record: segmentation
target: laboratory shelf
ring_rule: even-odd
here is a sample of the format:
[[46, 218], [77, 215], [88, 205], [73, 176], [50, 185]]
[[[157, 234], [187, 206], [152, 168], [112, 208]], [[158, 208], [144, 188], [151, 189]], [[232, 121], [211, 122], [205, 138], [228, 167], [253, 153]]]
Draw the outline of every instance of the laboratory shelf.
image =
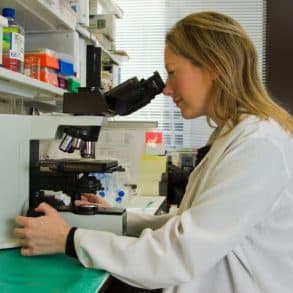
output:
[[82, 26], [78, 24], [77, 25], [76, 30], [79, 34], [81, 37], [87, 41], [87, 43], [94, 45], [96, 47], [101, 47], [102, 51], [104, 55], [103, 57], [104, 61], [109, 63], [113, 63], [117, 65], [120, 65], [120, 61], [114, 55], [114, 54], [104, 48], [99, 42], [96, 38], [94, 34], [93, 34], [88, 30]]
[[118, 18], [122, 18], [123, 16], [123, 11], [114, 0], [100, 0], [99, 2], [103, 8], [103, 9], [106, 13], [113, 14]]
[[61, 14], [59, 10], [53, 8], [53, 6], [49, 5], [47, 1], [43, 0], [1, 0], [0, 6], [1, 10], [4, 7], [10, 7], [15, 8], [16, 12], [16, 18], [17, 22], [25, 28], [25, 32], [37, 32], [63, 30], [75, 30], [76, 22], [65, 15]]
[[36, 99], [39, 101], [51, 101], [62, 100], [65, 90], [59, 88], [52, 85], [29, 77], [23, 74], [19, 73], [0, 67], [0, 95], [2, 99], [11, 99], [16, 97], [30, 99]]
[[[114, 64], [119, 65], [122, 63], [118, 56], [103, 47], [92, 33], [86, 28], [77, 23], [76, 19], [70, 12], [56, 8], [53, 1], [49, 0], [0, 0], [0, 11], [5, 7], [15, 8], [16, 12], [16, 22], [22, 26], [26, 34], [26, 51], [37, 44], [43, 45], [46, 43], [41, 41], [44, 36], [49, 40], [49, 45], [44, 46], [53, 50], [58, 51], [72, 55], [77, 64], [79, 64], [79, 60], [84, 58], [84, 51], [80, 50], [78, 43], [92, 44], [97, 47], [101, 47], [102, 51], [102, 62], [105, 64]], [[64, 90], [15, 72], [10, 71], [0, 67], [0, 98], [8, 100], [18, 98], [29, 99], [38, 102], [51, 104], [57, 101], [62, 101]], [[109, 13], [113, 13], [118, 17], [122, 17], [123, 12], [114, 0], [101, 1], [102, 8]], [[84, 72], [77, 65], [77, 70], [80, 74], [81, 81], [83, 80]], [[62, 45], [64, 40], [69, 44], [66, 48]], [[36, 42], [37, 37], [41, 40]], [[73, 48], [72, 50], [67, 48]]]

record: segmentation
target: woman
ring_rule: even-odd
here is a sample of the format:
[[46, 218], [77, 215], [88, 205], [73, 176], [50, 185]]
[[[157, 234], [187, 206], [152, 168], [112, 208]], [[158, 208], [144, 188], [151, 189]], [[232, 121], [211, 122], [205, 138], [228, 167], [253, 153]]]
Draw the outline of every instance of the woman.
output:
[[[209, 293], [250, 292], [283, 293], [292, 291], [293, 281], [291, 274], [293, 270], [293, 125], [292, 117], [269, 97], [259, 77], [256, 50], [243, 28], [234, 20], [222, 14], [211, 12], [203, 12], [189, 15], [178, 22], [166, 36], [165, 61], [168, 76], [164, 93], [172, 97], [184, 118], [191, 119], [204, 115], [218, 125], [209, 141], [211, 147], [208, 153], [190, 175], [185, 194], [177, 214], [148, 217], [129, 214], [128, 233], [139, 237], [118, 236], [108, 232], [73, 229], [63, 221], [55, 210], [43, 203], [36, 209], [46, 214], [39, 218], [16, 217], [16, 221], [19, 226], [14, 232], [22, 239], [22, 255], [45, 254], [59, 252], [75, 253], [84, 266], [105, 269], [124, 282], [139, 287], [152, 289], [163, 288], [163, 292], [205, 292]], [[99, 202], [99, 198], [85, 196], [85, 200]]]

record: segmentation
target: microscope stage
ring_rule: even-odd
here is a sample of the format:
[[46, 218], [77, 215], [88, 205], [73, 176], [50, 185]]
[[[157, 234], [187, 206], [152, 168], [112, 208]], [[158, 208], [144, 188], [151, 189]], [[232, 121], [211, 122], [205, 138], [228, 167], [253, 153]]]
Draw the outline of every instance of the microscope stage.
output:
[[60, 159], [52, 160], [54, 159], [50, 160], [40, 160], [39, 163], [40, 168], [44, 168], [42, 167], [48, 168], [52, 171], [69, 172], [104, 172], [118, 167], [118, 162], [113, 160], [104, 160], [82, 159]]

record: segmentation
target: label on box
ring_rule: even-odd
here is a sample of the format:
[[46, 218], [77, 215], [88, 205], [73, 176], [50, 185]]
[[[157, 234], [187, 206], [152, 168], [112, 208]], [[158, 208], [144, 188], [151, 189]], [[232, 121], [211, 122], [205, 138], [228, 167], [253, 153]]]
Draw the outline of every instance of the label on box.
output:
[[158, 132], [148, 131], [145, 134], [145, 143], [148, 144], [162, 144], [163, 138], [162, 132]]

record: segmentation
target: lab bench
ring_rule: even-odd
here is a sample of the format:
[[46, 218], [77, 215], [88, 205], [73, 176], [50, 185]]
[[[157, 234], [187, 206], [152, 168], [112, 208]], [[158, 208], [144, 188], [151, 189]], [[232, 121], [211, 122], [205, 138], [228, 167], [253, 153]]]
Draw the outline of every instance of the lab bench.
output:
[[[13, 293], [17, 292], [28, 293], [60, 293], [72, 293], [79, 292], [86, 293], [101, 292], [105, 291], [111, 281], [111, 277], [109, 273], [102, 270], [85, 268], [75, 259], [62, 254], [47, 255], [43, 256], [23, 257], [20, 253], [20, 248], [7, 249], [0, 250], [0, 292], [7, 293]], [[129, 200], [126, 206], [127, 210], [150, 214], [157, 214], [164, 208], [166, 201], [166, 197], [156, 196], [135, 196]]]
[[103, 290], [103, 287], [109, 277], [109, 273], [102, 270], [84, 268], [76, 259], [60, 254], [29, 257], [25, 257], [21, 256], [19, 248], [0, 250], [0, 292], [7, 293], [13, 293], [17, 292], [28, 293], [50, 293], [54, 292], [71, 293], [90, 293]]

